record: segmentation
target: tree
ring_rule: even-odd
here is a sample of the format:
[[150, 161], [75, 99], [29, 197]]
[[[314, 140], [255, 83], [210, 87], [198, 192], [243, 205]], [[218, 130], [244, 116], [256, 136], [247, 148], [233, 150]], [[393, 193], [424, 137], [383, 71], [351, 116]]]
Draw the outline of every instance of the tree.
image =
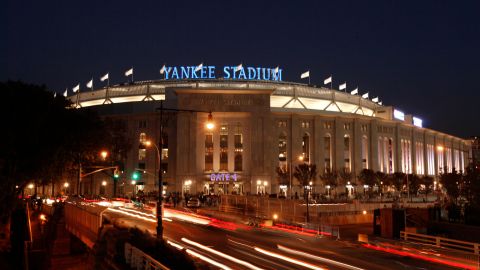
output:
[[416, 174], [410, 174], [406, 177], [408, 177], [408, 188], [410, 196], [414, 195], [417, 196], [419, 188], [420, 188], [421, 181], [420, 177]]
[[337, 178], [338, 176], [336, 171], [333, 171], [329, 169], [327, 169], [324, 173], [320, 175], [320, 178], [323, 182], [325, 186], [329, 186], [330, 187], [328, 192], [330, 193], [330, 190], [336, 190], [337, 184]]
[[460, 187], [462, 179], [462, 175], [456, 172], [457, 171], [451, 171], [453, 172], [442, 173], [440, 176], [440, 180], [448, 195], [452, 201], [456, 203], [458, 198], [460, 195]]
[[278, 179], [278, 183], [280, 186], [283, 185], [288, 186], [289, 184], [289, 172], [281, 167], [277, 167], [276, 170], [277, 175]]
[[372, 187], [378, 184], [378, 180], [374, 171], [369, 169], [363, 169], [360, 173], [358, 177], [362, 184], [367, 185], [371, 188]]
[[406, 176], [404, 173], [400, 172], [395, 172], [392, 176], [391, 181], [392, 179], [392, 184], [399, 193], [401, 197], [401, 193], [405, 184]]
[[308, 187], [311, 186], [310, 183], [311, 181], [313, 185], [317, 175], [317, 169], [316, 165], [303, 163], [304, 164], [297, 165], [295, 168], [294, 177], [298, 180], [299, 184], [303, 187], [304, 191], [304, 197], [306, 202], [307, 210], [307, 222], [309, 222], [309, 210], [308, 206], [309, 200], [308, 196], [309, 192], [308, 191]]
[[382, 172], [379, 171], [375, 172], [375, 177], [378, 184], [379, 182], [381, 189], [381, 193], [383, 193], [383, 186], [391, 186], [392, 184], [391, 178], [390, 176]]
[[421, 179], [421, 184], [424, 185], [425, 193], [425, 199], [427, 199], [429, 192], [430, 194], [433, 190], [434, 178], [428, 175], [424, 175]]

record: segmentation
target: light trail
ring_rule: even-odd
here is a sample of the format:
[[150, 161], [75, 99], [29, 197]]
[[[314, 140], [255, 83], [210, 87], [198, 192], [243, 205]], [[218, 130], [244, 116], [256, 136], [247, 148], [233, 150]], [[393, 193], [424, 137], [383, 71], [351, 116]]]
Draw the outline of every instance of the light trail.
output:
[[186, 252], [190, 255], [196, 257], [213, 265], [222, 269], [226, 270], [230, 270], [233, 268], [230, 268], [227, 266], [209, 258], [198, 253], [194, 251], [187, 249]]
[[262, 253], [266, 255], [280, 259], [288, 262], [302, 266], [307, 268], [312, 269], [327, 270], [324, 268], [322, 268], [318, 266], [305, 262], [276, 253], [265, 250], [261, 248], [255, 247], [253, 248], [258, 252]]
[[393, 249], [376, 246], [369, 244], [362, 244], [363, 247], [376, 250], [378, 251], [382, 251], [393, 254], [402, 256], [406, 256], [426, 261], [442, 264], [459, 268], [473, 270], [478, 270], [477, 266], [469, 265], [452, 261], [444, 260], [445, 259], [432, 258], [424, 255], [420, 255], [404, 251], [397, 250]]
[[[143, 220], [153, 223], [157, 223], [157, 219], [152, 218], [148, 218], [144, 216], [138, 214], [134, 214], [127, 211], [113, 208], [108, 207], [107, 210], [114, 212], [123, 214], [129, 216], [137, 218]], [[166, 220], [167, 221], [172, 222], [172, 220], [168, 218], [162, 218], [162, 220]]]
[[277, 245], [278, 249], [282, 250], [286, 252], [306, 257], [312, 259], [338, 266], [344, 268], [354, 270], [365, 270], [365, 269], [357, 267], [340, 262], [322, 257], [310, 254], [302, 251], [292, 249], [281, 245]]
[[150, 217], [156, 218], [156, 215], [150, 214], [136, 210], [122, 207], [119, 207], [119, 209], [126, 211], [127, 211], [141, 215], [142, 215]]
[[259, 270], [263, 269], [258, 267], [257, 267], [245, 261], [238, 259], [234, 257], [221, 252], [201, 244], [193, 241], [186, 238], [181, 238], [181, 240], [189, 244], [194, 246], [212, 253], [216, 255], [224, 258], [246, 267], [250, 269]]

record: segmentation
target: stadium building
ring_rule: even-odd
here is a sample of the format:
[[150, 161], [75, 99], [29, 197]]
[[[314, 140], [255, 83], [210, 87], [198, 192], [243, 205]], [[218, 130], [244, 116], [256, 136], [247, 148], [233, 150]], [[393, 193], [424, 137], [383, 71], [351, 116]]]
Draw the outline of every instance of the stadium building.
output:
[[[291, 175], [292, 168], [301, 163], [316, 164], [319, 174], [328, 170], [352, 172], [353, 183], [362, 169], [371, 169], [389, 174], [399, 172], [438, 177], [440, 173], [464, 169], [469, 161], [470, 141], [423, 127], [421, 119], [404, 113], [393, 106], [385, 106], [362, 96], [327, 88], [282, 81], [281, 72], [274, 69], [246, 68], [242, 77], [232, 69], [220, 79], [207, 67], [202, 67], [197, 76], [191, 67], [177, 70], [177, 74], [172, 76], [173, 70], [166, 69], [165, 79], [156, 81], [145, 81], [107, 87], [97, 90], [85, 92], [79, 91], [68, 98], [79, 107], [93, 107], [102, 115], [127, 128], [129, 137], [133, 142], [118, 188], [118, 193], [130, 194], [140, 189], [146, 192], [158, 190], [158, 171], [162, 167], [165, 192], [231, 194], [247, 194], [266, 193], [287, 194], [289, 189], [300, 191], [298, 183]], [[313, 184], [315, 192], [325, 193], [325, 186], [318, 179]], [[277, 168], [288, 173], [288, 181], [279, 182]], [[338, 187], [351, 193], [356, 186], [340, 182]], [[141, 173], [140, 179], [132, 183], [132, 176], [135, 171]], [[214, 129], [207, 129], [210, 112], [214, 125]], [[146, 141], [152, 141], [153, 147], [147, 147]], [[163, 144], [160, 135], [161, 125], [163, 132]]]

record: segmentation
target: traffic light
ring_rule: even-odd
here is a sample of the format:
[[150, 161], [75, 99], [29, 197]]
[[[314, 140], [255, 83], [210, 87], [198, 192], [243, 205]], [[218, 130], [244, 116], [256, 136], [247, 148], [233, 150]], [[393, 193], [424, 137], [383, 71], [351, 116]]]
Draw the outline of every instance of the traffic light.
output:
[[114, 171], [113, 177], [115, 178], [113, 179], [118, 179], [120, 176], [120, 170], [119, 172], [118, 167], [116, 167]]
[[136, 172], [133, 172], [132, 176], [132, 180], [138, 180], [140, 177], [139, 173], [135, 171]]

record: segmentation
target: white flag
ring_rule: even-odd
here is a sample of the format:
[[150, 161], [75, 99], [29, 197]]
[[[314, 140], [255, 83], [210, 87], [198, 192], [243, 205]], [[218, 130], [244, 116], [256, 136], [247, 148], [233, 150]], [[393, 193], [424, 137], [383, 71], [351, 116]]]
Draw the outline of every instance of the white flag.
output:
[[128, 76], [133, 75], [133, 66], [132, 68], [128, 70], [125, 72], [125, 76]]
[[367, 99], [368, 99], [369, 95], [368, 91], [367, 93], [363, 94], [362, 97], [362, 98]]
[[377, 102], [380, 100], [378, 99], [380, 98], [376, 97], [372, 99], [373, 102]]
[[68, 88], [64, 91], [63, 96], [66, 97], [67, 97]]
[[100, 79], [102, 82], [109, 79], [109, 73], [106, 74], [102, 77]]
[[332, 76], [328, 77], [328, 78], [324, 80], [324, 84], [326, 85], [327, 84], [332, 83]]
[[383, 102], [381, 101], [377, 103], [380, 105], [383, 105]]
[[57, 93], [55, 91], [53, 96], [55, 97], [53, 98], [56, 98]]
[[235, 72], [241, 70], [243, 68], [243, 64], [238, 64], [240, 65], [236, 66], [234, 70]]
[[92, 89], [93, 87], [93, 79], [91, 79], [88, 83], [87, 81], [86, 87]]
[[80, 84], [79, 84], [72, 89], [74, 93], [78, 91], [79, 91], [80, 87]]
[[339, 90], [343, 90], [346, 89], [346, 82], [340, 85], [339, 86]]
[[196, 72], [202, 69], [203, 65], [203, 63], [202, 63], [195, 68], [195, 72]]
[[358, 94], [358, 87], [356, 88], [352, 91], [351, 90], [351, 95], [355, 95]]
[[279, 66], [278, 66], [274, 69], [274, 73], [277, 74], [279, 71]]
[[166, 67], [164, 64], [160, 70], [160, 74], [164, 74]]
[[307, 78], [311, 76], [310, 75], [309, 71], [307, 71], [301, 74], [301, 79]]

